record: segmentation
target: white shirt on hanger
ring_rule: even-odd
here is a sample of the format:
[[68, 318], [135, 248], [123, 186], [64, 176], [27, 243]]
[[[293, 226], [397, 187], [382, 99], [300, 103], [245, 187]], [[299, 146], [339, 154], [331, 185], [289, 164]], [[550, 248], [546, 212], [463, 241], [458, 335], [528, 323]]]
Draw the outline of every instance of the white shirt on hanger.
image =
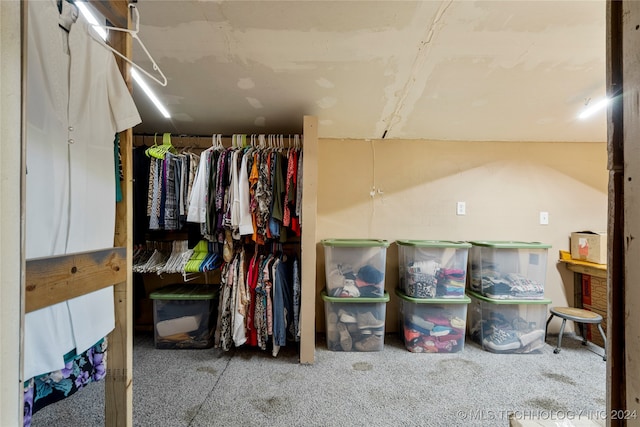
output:
[[250, 208], [250, 193], [248, 173], [248, 157], [253, 154], [250, 150], [244, 153], [242, 159], [241, 168], [239, 174], [239, 190], [238, 195], [239, 203], [238, 210], [239, 218], [238, 227], [240, 235], [250, 235], [254, 233], [253, 221], [252, 220]]
[[189, 198], [189, 204], [186, 221], [203, 224], [206, 220], [208, 183], [210, 170], [210, 155], [213, 148], [209, 148], [202, 152], [200, 156], [197, 172]]
[[[131, 128], [142, 121], [115, 61], [114, 55], [88, 34], [88, 23], [81, 16], [70, 26], [68, 34], [58, 26], [60, 16], [55, 0], [28, 2], [26, 167], [26, 239], [25, 250], [27, 259], [113, 247], [115, 223], [115, 180], [114, 139], [116, 132]], [[63, 355], [74, 347], [80, 354], [114, 328], [113, 289], [109, 287], [84, 296], [25, 315], [25, 332], [24, 377], [28, 378], [64, 367]], [[67, 1], [62, 1], [64, 17], [75, 12]]]

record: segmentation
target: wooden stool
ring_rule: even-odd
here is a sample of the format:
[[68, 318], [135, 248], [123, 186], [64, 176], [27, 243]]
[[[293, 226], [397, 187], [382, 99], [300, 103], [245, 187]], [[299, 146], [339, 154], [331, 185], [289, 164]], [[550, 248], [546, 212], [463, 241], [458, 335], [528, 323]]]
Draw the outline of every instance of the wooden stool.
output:
[[[557, 346], [554, 350], [555, 355], [559, 353], [561, 348], [562, 337], [567, 319], [580, 324], [596, 324], [604, 341], [605, 351], [605, 355], [603, 355], [603, 360], [606, 361], [606, 337], [602, 328], [601, 323], [603, 319], [601, 315], [584, 309], [569, 307], [553, 307], [549, 310], [551, 314], [546, 323], [545, 334], [545, 339], [547, 329], [550, 322], [555, 315], [563, 319], [558, 337]], [[581, 344], [586, 345], [587, 341], [582, 325], [580, 325], [583, 340]]]

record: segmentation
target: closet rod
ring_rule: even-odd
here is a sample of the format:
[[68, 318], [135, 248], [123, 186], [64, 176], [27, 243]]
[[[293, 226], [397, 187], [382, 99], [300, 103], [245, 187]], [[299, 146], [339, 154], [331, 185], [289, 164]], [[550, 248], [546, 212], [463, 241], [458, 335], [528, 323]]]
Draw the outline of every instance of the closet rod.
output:
[[[274, 135], [288, 137], [292, 137], [296, 135], [302, 136], [302, 132], [298, 133], [249, 133], [225, 134], [221, 134], [221, 137], [225, 139], [231, 139], [235, 135], [247, 135], [248, 138], [252, 135], [266, 135], [264, 136]], [[198, 135], [176, 134], [171, 134], [171, 138], [206, 138], [211, 140], [212, 136], [219, 134], [205, 135]], [[151, 134], [147, 133], [135, 134], [135, 136], [152, 137], [156, 136], [158, 138], [162, 137], [163, 133], [158, 132], [157, 134]]]
[[[200, 149], [204, 149], [212, 146], [212, 136], [199, 136], [171, 135], [171, 141], [173, 146], [178, 148], [187, 147], [191, 147]], [[162, 134], [149, 135], [147, 134], [136, 134], [134, 137], [133, 146], [145, 146], [149, 147], [155, 144], [162, 145]], [[265, 136], [272, 135], [282, 135], [286, 148], [294, 147], [294, 138], [296, 134], [264, 134]], [[231, 146], [231, 141], [233, 136], [222, 136], [223, 144], [226, 147]], [[300, 147], [304, 146], [302, 134], [297, 134], [299, 138], [298, 142]], [[260, 135], [258, 134], [245, 134], [248, 136], [247, 143], [250, 143], [250, 135]]]

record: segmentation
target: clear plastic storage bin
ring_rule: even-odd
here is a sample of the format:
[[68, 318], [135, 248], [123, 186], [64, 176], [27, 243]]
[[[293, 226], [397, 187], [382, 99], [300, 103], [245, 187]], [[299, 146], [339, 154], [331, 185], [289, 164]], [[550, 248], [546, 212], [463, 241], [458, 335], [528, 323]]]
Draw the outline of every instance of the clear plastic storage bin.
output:
[[467, 333], [472, 340], [480, 344], [484, 350], [496, 353], [539, 353], [545, 343], [545, 329], [548, 305], [552, 302], [548, 299], [534, 300], [496, 300], [485, 297], [470, 290], [468, 294], [471, 300], [468, 310]]
[[184, 349], [209, 348], [213, 346], [213, 336], [215, 328], [217, 306], [214, 302], [218, 294], [213, 285], [197, 285], [177, 284], [162, 288], [151, 293], [149, 297], [153, 300], [154, 312], [154, 335], [155, 347], [159, 349]]
[[386, 315], [386, 305], [389, 300], [389, 294], [385, 292], [383, 297], [379, 298], [354, 297], [350, 298], [340, 297], [330, 297], [323, 289], [321, 296], [324, 301], [326, 325], [326, 337], [328, 350], [339, 351], [370, 352], [383, 350]]
[[325, 253], [326, 289], [328, 296], [335, 297], [358, 298], [356, 297], [374, 298], [384, 296], [386, 259], [386, 254], [389, 242], [385, 240], [353, 239], [328, 239], [322, 241]]
[[469, 289], [482, 295], [494, 299], [543, 299], [548, 255], [548, 249], [552, 246], [536, 242], [498, 241], [472, 241], [469, 258]]
[[395, 292], [400, 299], [400, 330], [407, 350], [412, 352], [441, 353], [453, 353], [462, 351], [464, 347], [467, 315], [467, 306], [471, 301], [469, 297], [463, 295], [462, 298], [438, 298], [418, 299], [407, 296], [397, 288]]
[[407, 296], [415, 298], [464, 298], [468, 259], [468, 252], [471, 244], [464, 242], [429, 240], [398, 240], [399, 287]]

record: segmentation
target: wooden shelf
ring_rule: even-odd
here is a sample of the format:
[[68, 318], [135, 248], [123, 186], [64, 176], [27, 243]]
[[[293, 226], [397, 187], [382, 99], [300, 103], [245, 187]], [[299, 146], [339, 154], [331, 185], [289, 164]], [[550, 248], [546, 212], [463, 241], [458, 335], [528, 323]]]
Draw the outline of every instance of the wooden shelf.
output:
[[602, 278], [607, 278], [607, 264], [597, 264], [589, 262], [578, 260], [572, 259], [570, 253], [566, 251], [561, 250], [559, 256], [559, 262], [565, 264], [569, 270], [577, 273], [586, 274]]

